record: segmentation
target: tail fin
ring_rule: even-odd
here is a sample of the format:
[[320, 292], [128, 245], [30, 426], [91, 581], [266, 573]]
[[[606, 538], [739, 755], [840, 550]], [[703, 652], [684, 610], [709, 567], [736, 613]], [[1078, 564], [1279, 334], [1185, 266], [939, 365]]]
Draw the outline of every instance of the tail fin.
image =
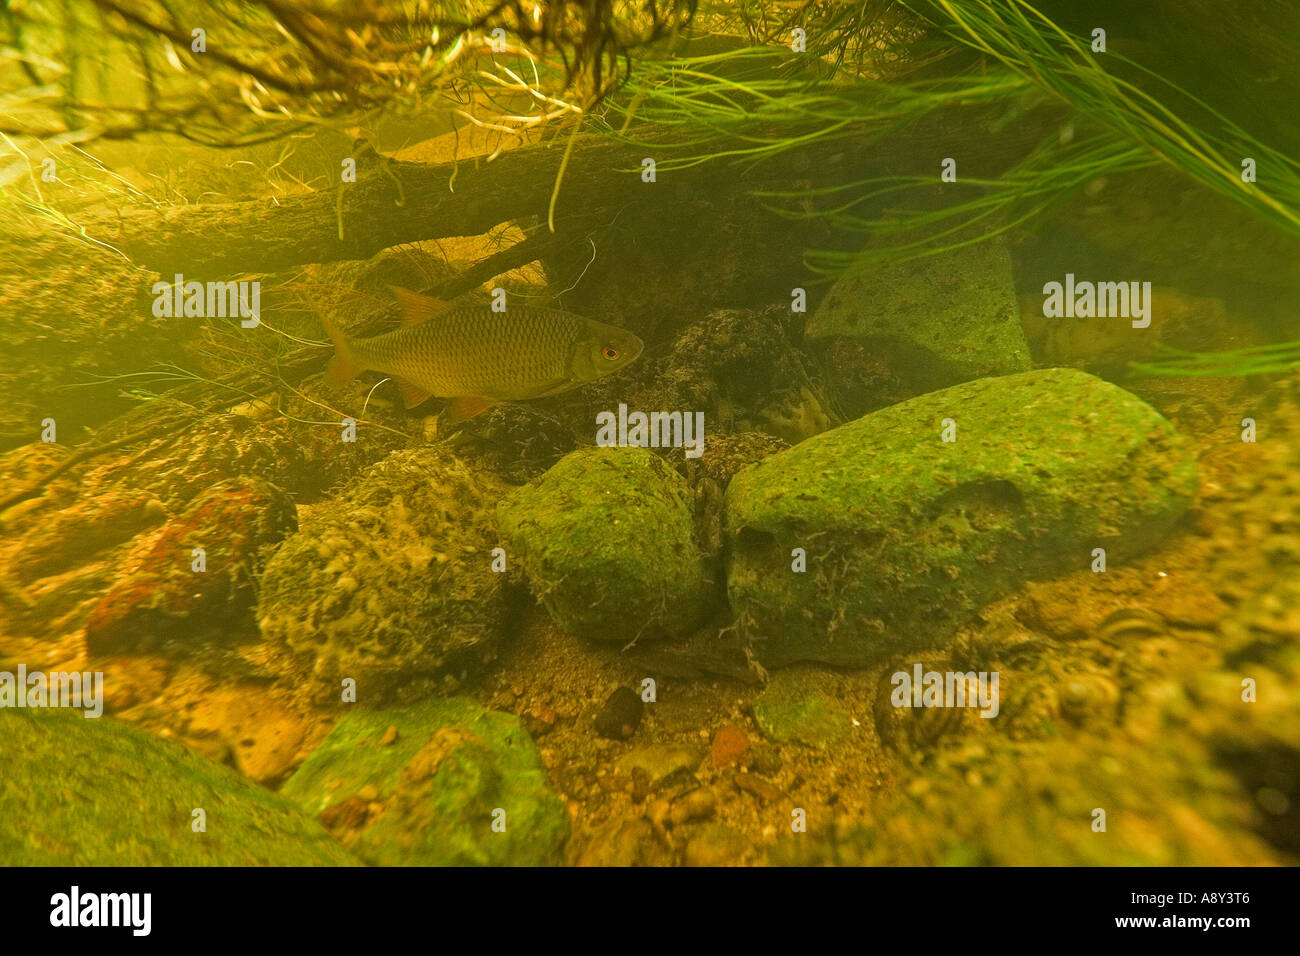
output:
[[322, 316], [321, 323], [335, 347], [336, 351], [329, 364], [326, 375], [328, 381], [332, 384], [341, 384], [352, 380], [364, 370], [354, 359], [350, 345], [334, 324], [328, 319]]

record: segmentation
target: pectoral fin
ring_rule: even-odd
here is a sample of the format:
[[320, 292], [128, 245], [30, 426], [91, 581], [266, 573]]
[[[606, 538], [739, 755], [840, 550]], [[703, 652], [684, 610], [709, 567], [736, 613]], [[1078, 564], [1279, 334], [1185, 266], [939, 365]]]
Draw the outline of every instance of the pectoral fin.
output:
[[529, 390], [525, 393], [521, 393], [516, 396], [521, 399], [533, 399], [549, 396], [570, 390], [575, 384], [571, 378], [562, 378], [544, 384]]

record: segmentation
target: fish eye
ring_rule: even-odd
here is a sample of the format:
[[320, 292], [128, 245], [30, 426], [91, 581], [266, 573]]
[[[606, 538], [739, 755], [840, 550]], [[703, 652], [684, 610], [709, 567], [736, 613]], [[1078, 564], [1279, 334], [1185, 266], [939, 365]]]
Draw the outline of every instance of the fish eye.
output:
[[602, 356], [608, 360], [615, 360], [619, 357], [621, 353], [619, 349], [611, 345], [606, 345], [601, 352]]

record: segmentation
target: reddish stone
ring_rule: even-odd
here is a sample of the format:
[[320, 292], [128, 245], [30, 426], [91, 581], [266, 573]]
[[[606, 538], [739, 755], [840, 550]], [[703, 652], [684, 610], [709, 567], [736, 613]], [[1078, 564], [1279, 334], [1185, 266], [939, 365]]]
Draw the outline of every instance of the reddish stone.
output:
[[[221, 618], [228, 622], [249, 611], [254, 595], [253, 587], [259, 550], [296, 528], [295, 507], [279, 488], [257, 479], [218, 482], [199, 497], [191, 507], [153, 532], [142, 536], [121, 563], [121, 576], [92, 610], [86, 626], [87, 645], [93, 653], [117, 653], [136, 649], [174, 633], [189, 633], [204, 617]], [[192, 548], [202, 545], [206, 552], [206, 571], [192, 570]]]
[[318, 818], [323, 827], [331, 831], [359, 829], [365, 824], [370, 814], [369, 804], [357, 796], [353, 796], [344, 801], [325, 809]]
[[727, 725], [716, 732], [712, 744], [712, 763], [715, 768], [726, 766], [736, 761], [745, 754], [748, 748], [748, 740], [744, 731], [733, 725]]

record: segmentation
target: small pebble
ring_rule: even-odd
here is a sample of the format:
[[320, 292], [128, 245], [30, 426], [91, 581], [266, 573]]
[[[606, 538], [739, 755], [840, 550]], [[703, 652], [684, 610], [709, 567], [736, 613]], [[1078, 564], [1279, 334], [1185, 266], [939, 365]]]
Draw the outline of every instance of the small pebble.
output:
[[734, 776], [734, 782], [738, 789], [750, 793], [762, 802], [772, 802], [780, 799], [783, 795], [781, 790], [770, 783], [759, 778], [752, 774], [741, 773]]
[[734, 762], [744, 755], [748, 749], [748, 740], [744, 731], [733, 725], [729, 725], [722, 728], [715, 734], [712, 745], [712, 763], [715, 768], [721, 768]]
[[647, 772], [642, 767], [635, 767], [632, 771], [632, 787], [631, 798], [634, 803], [643, 803], [648, 796], [651, 788], [651, 781]]
[[647, 805], [645, 817], [653, 823], [657, 825], [662, 825], [669, 815], [671, 811], [671, 804], [667, 797], [659, 797]]
[[699, 787], [685, 794], [674, 801], [670, 809], [669, 818], [673, 824], [680, 824], [705, 819], [712, 816], [716, 808], [716, 799], [712, 791], [705, 787]]
[[609, 739], [622, 740], [631, 737], [635, 732], [641, 721], [644, 705], [639, 695], [628, 687], [618, 687], [607, 699], [594, 719], [594, 725], [598, 734]]
[[534, 737], [540, 736], [553, 728], [556, 722], [557, 716], [555, 710], [540, 702], [532, 705], [521, 715], [526, 730]]
[[756, 773], [772, 776], [778, 773], [782, 767], [782, 759], [777, 749], [773, 747], [762, 747], [755, 750], [748, 761], [749, 768]]
[[366, 803], [375, 802], [379, 797], [379, 789], [373, 784], [367, 784], [359, 789], [356, 794], [356, 798]]

